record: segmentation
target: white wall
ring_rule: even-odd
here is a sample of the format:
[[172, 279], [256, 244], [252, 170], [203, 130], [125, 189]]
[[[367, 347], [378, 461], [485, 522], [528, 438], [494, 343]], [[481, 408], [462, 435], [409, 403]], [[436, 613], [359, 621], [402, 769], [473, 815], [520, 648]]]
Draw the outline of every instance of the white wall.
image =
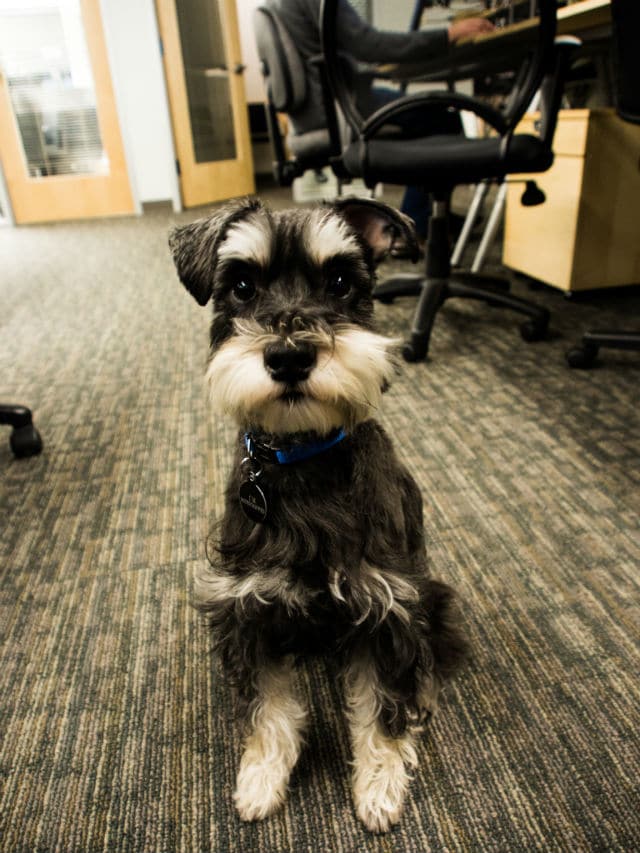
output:
[[[400, 31], [408, 29], [415, 4], [413, 0], [395, 0], [391, 3], [387, 0], [372, 0], [372, 12], [373, 22], [376, 28]], [[438, 26], [447, 24], [453, 14], [463, 11], [476, 10], [480, 8], [479, 0], [451, 0], [450, 8], [435, 6], [427, 9], [423, 12], [422, 21], [422, 26]]]
[[264, 102], [264, 88], [261, 74], [259, 68], [259, 60], [255, 44], [253, 29], [253, 11], [264, 0], [236, 0], [237, 13], [243, 63], [246, 67], [244, 74], [245, 90], [248, 103]]
[[180, 206], [179, 188], [175, 169], [175, 158], [154, 0], [100, 0], [106, 41], [120, 124], [126, 151], [133, 191], [139, 203], [170, 199], [177, 210]]
[[372, 23], [379, 29], [395, 31], [402, 31], [408, 29], [414, 6], [414, 0], [395, 0], [391, 3], [386, 0], [373, 0], [371, 7], [372, 13]]

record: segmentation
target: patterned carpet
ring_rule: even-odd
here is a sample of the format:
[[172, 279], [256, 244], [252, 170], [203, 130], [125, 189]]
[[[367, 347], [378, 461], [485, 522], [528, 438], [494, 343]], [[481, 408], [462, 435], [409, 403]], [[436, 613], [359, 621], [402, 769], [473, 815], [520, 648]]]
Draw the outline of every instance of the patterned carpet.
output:
[[[230, 802], [240, 750], [228, 692], [210, 665], [206, 629], [189, 602], [194, 573], [203, 560], [208, 518], [219, 510], [234, 428], [207, 410], [203, 385], [208, 317], [177, 283], [165, 241], [170, 222], [195, 218], [156, 210], [139, 219], [0, 230], [1, 397], [32, 406], [46, 445], [42, 457], [15, 462], [3, 429], [0, 447], [0, 849], [10, 852], [271, 853], [478, 851], [633, 851], [640, 847], [640, 671], [639, 660], [640, 356], [603, 351], [601, 367], [587, 373], [568, 370], [562, 353], [593, 322], [617, 324], [640, 317], [638, 289], [574, 302], [551, 290], [516, 287], [552, 310], [552, 338], [525, 345], [510, 313], [471, 303], [449, 303], [436, 322], [429, 363], [404, 365], [380, 416], [423, 489], [432, 571], [461, 590], [474, 651], [473, 663], [445, 692], [442, 705], [424, 739], [403, 822], [388, 836], [369, 835], [356, 820], [349, 793], [349, 747], [337, 689], [321, 664], [303, 672], [303, 685], [312, 705], [312, 729], [283, 812], [259, 824], [241, 824]], [[378, 308], [380, 327], [391, 335], [405, 332], [414, 300]]]

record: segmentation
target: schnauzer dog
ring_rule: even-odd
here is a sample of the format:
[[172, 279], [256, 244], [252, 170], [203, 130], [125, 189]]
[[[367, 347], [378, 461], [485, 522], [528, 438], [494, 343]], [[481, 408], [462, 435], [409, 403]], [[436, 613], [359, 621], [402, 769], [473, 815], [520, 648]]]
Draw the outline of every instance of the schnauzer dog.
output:
[[171, 233], [170, 243], [180, 280], [202, 306], [213, 299], [214, 311], [207, 376], [214, 404], [235, 417], [240, 429], [236, 460], [227, 490], [225, 515], [209, 541], [210, 570], [197, 581], [198, 604], [208, 615], [226, 679], [233, 685], [247, 729], [234, 798], [241, 819], [262, 819], [280, 807], [303, 743], [307, 711], [296, 687], [296, 664], [310, 654], [326, 654], [338, 663], [343, 681], [353, 754], [353, 796], [358, 816], [371, 831], [385, 831], [399, 819], [410, 777], [408, 771], [417, 764], [416, 734], [434, 707], [441, 684], [455, 671], [467, 652], [455, 597], [450, 587], [429, 577], [425, 555], [421, 495], [415, 482], [397, 458], [387, 434], [373, 418], [396, 367], [392, 341], [374, 331], [372, 295], [376, 262], [400, 241], [408, 251], [418, 253], [410, 220], [375, 200], [348, 199], [312, 209], [272, 212], [253, 199], [242, 199]]

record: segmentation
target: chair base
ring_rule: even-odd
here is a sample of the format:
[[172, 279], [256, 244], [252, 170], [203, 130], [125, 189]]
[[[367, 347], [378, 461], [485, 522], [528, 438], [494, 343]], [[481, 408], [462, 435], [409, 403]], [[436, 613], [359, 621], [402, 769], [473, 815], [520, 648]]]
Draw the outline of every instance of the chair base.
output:
[[592, 367], [596, 360], [600, 347], [607, 347], [616, 349], [640, 351], [640, 331], [592, 330], [584, 334], [581, 342], [567, 352], [566, 356], [568, 364], [571, 368], [586, 369]]
[[16, 405], [0, 404], [0, 423], [12, 426], [12, 432], [10, 436], [10, 446], [15, 456], [21, 458], [36, 455], [41, 452], [43, 445], [41, 436], [33, 424], [31, 411], [24, 406]]
[[550, 316], [547, 309], [510, 294], [508, 280], [500, 278], [456, 271], [445, 279], [415, 275], [398, 275], [385, 280], [374, 290], [373, 297], [387, 304], [399, 297], [420, 295], [414, 318], [410, 337], [403, 350], [403, 357], [410, 362], [423, 360], [428, 354], [432, 328], [438, 311], [448, 298], [466, 298], [480, 300], [493, 307], [507, 308], [527, 317], [520, 327], [521, 336], [529, 343], [546, 338]]
[[444, 190], [438, 193], [431, 193], [431, 210], [425, 256], [426, 267], [424, 275], [398, 275], [385, 280], [374, 290], [373, 297], [383, 302], [389, 303], [399, 296], [419, 295], [409, 339], [403, 350], [405, 360], [411, 362], [420, 361], [427, 356], [433, 324], [438, 311], [448, 298], [466, 298], [480, 300], [493, 307], [507, 308], [527, 317], [519, 329], [524, 341], [531, 342], [543, 339], [547, 333], [550, 315], [548, 310], [509, 293], [509, 282], [503, 278], [452, 269], [449, 245], [449, 210], [450, 190]]

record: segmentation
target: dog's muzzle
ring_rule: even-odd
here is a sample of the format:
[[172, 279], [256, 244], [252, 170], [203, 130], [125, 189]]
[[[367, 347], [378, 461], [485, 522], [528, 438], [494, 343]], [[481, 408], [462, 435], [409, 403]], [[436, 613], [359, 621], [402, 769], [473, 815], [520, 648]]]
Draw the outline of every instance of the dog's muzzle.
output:
[[307, 379], [316, 363], [317, 354], [315, 346], [311, 342], [303, 341], [293, 343], [282, 340], [268, 345], [264, 351], [264, 363], [266, 371], [274, 381], [283, 383], [288, 386], [294, 386]]

